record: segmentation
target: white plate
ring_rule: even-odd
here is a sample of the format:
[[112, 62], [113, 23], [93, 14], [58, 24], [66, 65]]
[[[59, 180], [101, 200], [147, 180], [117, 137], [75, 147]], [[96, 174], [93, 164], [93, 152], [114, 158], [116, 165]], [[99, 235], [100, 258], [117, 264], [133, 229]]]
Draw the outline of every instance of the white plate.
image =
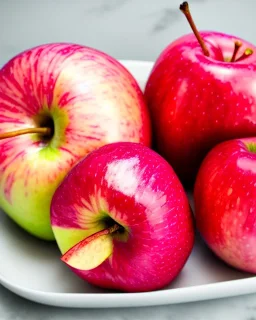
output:
[[[167, 288], [158, 291], [143, 293], [116, 293], [93, 287], [76, 277], [60, 260], [60, 254], [55, 243], [47, 243], [36, 239], [26, 233], [17, 226], [4, 214], [0, 211], [0, 283], [7, 288], [17, 294], [32, 301], [55, 306], [87, 308], [94, 307], [100, 308], [119, 307], [151, 306], [226, 297], [256, 292], [256, 277], [230, 268], [219, 260], [209, 251], [198, 237], [192, 254], [180, 275]], [[152, 62], [126, 61], [121, 62], [132, 72], [143, 89], [152, 66]]]

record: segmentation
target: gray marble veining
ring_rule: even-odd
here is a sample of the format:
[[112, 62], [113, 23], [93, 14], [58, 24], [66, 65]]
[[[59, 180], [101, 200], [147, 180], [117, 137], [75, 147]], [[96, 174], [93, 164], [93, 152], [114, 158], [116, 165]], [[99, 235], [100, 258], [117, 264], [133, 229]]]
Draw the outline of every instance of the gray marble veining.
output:
[[104, 14], [110, 13], [116, 10], [118, 10], [124, 5], [129, 3], [131, 1], [127, 0], [113, 0], [109, 1], [96, 1], [90, 9], [90, 5], [88, 5], [88, 9], [85, 11], [90, 14], [96, 13], [101, 15]]
[[[106, 52], [119, 59], [155, 60], [163, 48], [176, 38], [191, 31], [183, 15], [179, 10], [180, 0], [160, 0], [156, 1], [136, 0], [76, 0], [72, 2], [68, 0], [47, 0], [43, 1], [27, 0], [0, 0], [0, 65], [4, 63], [19, 52], [42, 43], [62, 41], [79, 43], [97, 48]], [[253, 9], [256, 5], [253, 0], [190, 0], [191, 9], [198, 26], [201, 30], [216, 30], [234, 34], [256, 43], [256, 35], [253, 28], [254, 22]]]
[[[175, 0], [73, 0], [0, 0], [0, 66], [21, 51], [42, 43], [61, 41], [79, 43], [94, 47], [104, 51], [119, 59], [154, 60], [165, 46], [178, 37], [190, 31], [184, 18], [178, 9], [181, 1]], [[256, 320], [256, 295], [249, 295], [233, 298], [176, 305], [142, 308], [97, 310], [75, 310], [55, 308], [36, 304], [25, 300], [11, 293], [4, 288], [0, 286], [0, 320], [56, 320], [81, 319], [127, 320], [131, 319], [166, 320], [178, 319], [183, 320], [217, 320], [221, 319], [244, 320]], [[255, 20], [254, 14], [256, 7], [256, 2], [252, 0], [190, 0], [192, 12], [199, 28], [221, 31], [237, 35], [252, 42], [256, 42], [256, 35], [254, 26]]]

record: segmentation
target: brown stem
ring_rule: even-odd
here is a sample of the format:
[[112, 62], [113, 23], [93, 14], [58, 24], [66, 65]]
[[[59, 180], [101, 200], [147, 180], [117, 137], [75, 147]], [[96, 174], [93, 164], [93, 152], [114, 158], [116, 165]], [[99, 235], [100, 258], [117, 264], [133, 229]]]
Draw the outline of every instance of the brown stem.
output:
[[237, 54], [239, 50], [242, 45], [242, 44], [241, 42], [237, 40], [238, 41], [235, 41], [234, 45], [234, 49], [232, 57], [230, 61], [231, 62], [235, 62]]
[[29, 134], [36, 133], [44, 135], [50, 135], [51, 133], [51, 129], [46, 127], [42, 127], [44, 128], [30, 128], [13, 131], [4, 133], [0, 133], [0, 140], [8, 138], [14, 137], [25, 134]]
[[245, 49], [244, 53], [234, 62], [238, 62], [242, 60], [243, 60], [249, 56], [253, 54], [253, 50], [249, 48]]
[[194, 34], [196, 37], [202, 49], [205, 56], [210, 56], [209, 51], [198, 30], [197, 29], [190, 12], [188, 2], [184, 2], [180, 5], [180, 9], [184, 14], [187, 19], [188, 23], [189, 23], [192, 30], [193, 30]]

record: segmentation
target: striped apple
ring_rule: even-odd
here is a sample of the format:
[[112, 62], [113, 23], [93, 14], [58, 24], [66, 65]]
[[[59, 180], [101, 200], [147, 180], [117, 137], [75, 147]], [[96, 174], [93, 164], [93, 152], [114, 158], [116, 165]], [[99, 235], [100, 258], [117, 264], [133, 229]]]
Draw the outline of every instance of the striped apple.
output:
[[0, 71], [0, 207], [18, 224], [28, 232], [42, 239], [53, 240], [54, 237], [50, 223], [50, 202], [57, 187], [67, 173], [80, 159], [101, 146], [109, 143], [121, 141], [138, 142], [145, 145], [150, 146], [151, 142], [151, 131], [148, 113], [141, 91], [136, 81], [126, 68], [113, 58], [92, 48], [74, 44], [57, 43], [43, 45], [30, 49], [19, 54], [8, 62]]

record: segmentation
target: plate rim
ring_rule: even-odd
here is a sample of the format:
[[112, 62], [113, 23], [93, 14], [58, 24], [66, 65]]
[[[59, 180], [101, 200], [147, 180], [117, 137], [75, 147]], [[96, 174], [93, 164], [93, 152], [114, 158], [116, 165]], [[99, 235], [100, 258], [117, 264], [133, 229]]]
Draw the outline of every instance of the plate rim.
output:
[[49, 292], [27, 288], [14, 284], [7, 280], [6, 281], [0, 273], [0, 282], [5, 288], [18, 295], [28, 300], [47, 305], [68, 308], [106, 308], [137, 307], [155, 306], [173, 304], [184, 303], [217, 299], [228, 297], [240, 296], [256, 292], [256, 276], [240, 279], [223, 281], [206, 284], [187, 287], [146, 292], [124, 293], [65, 293]]

